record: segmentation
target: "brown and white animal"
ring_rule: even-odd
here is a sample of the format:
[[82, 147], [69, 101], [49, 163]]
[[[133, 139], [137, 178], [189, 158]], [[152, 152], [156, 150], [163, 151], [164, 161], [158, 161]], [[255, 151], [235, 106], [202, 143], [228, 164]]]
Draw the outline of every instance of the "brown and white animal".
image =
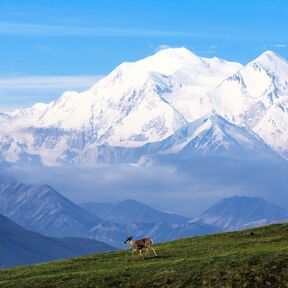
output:
[[[139, 251], [139, 255], [144, 258], [145, 258], [150, 250], [153, 251], [154, 255], [157, 256], [158, 256], [153, 246], [153, 241], [149, 238], [145, 238], [137, 240], [133, 240], [133, 237], [129, 237], [123, 242], [126, 244], [130, 244], [132, 247], [132, 254], [130, 258], [129, 256], [129, 261], [136, 251]], [[142, 252], [143, 249], [147, 250], [146, 251], [145, 255], [143, 257]]]

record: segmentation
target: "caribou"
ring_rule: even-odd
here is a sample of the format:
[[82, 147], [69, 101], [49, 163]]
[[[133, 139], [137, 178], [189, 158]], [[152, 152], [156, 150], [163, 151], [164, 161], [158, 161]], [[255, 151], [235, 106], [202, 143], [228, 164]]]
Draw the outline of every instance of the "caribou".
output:
[[[131, 260], [136, 251], [139, 251], [139, 255], [144, 259], [150, 251], [153, 251], [154, 255], [157, 256], [158, 256], [153, 246], [153, 242], [152, 239], [148, 238], [145, 238], [137, 240], [133, 240], [133, 237], [129, 237], [123, 242], [126, 244], [130, 244], [132, 248], [132, 253], [128, 260], [129, 261]], [[145, 255], [142, 254], [142, 250], [145, 249], [146, 251]]]

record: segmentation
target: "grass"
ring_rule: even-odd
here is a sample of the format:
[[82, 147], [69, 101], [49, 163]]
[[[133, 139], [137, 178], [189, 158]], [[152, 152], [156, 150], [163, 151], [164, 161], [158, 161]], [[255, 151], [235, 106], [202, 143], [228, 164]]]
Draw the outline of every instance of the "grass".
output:
[[68, 288], [91, 287], [204, 287], [222, 288], [229, 287], [247, 287], [251, 288], [256, 287], [288, 287], [288, 224], [277, 224], [254, 229], [255, 236], [250, 236], [250, 230], [189, 238], [161, 244], [155, 246], [160, 257], [149, 256], [144, 261], [135, 256], [134, 260], [130, 262], [127, 261], [130, 251], [120, 251], [93, 255], [60, 261], [52, 262], [45, 264], [17, 267], [5, 270], [0, 270], [0, 287], [20, 288], [70, 287]]

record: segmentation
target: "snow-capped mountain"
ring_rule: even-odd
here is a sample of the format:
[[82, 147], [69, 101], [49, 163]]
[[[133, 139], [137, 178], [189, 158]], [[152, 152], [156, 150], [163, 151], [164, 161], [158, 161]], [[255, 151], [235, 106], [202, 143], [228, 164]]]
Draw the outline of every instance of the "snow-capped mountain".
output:
[[[212, 157], [229, 157], [237, 159], [245, 159], [249, 160], [258, 159], [267, 159], [274, 160], [281, 159], [278, 154], [273, 151], [259, 136], [249, 129], [244, 127], [238, 126], [226, 120], [222, 117], [216, 114], [211, 114], [200, 118], [185, 125], [168, 138], [162, 141], [146, 145], [147, 149], [146, 155], [147, 153], [153, 154], [147, 159], [170, 160], [186, 160], [192, 158], [203, 157], [207, 156]], [[147, 161], [144, 156], [144, 161]]]
[[[16, 119], [26, 120], [25, 126], [32, 126], [36, 128], [46, 128], [50, 127], [68, 130], [92, 130], [97, 133], [95, 137], [102, 143], [107, 143], [113, 146], [139, 146], [145, 143], [163, 139], [172, 133], [184, 123], [206, 113], [198, 110], [195, 103], [203, 109], [200, 99], [209, 90], [240, 68], [241, 64], [226, 61], [216, 58], [201, 58], [184, 48], [177, 49], [167, 49], [159, 52], [154, 55], [133, 63], [126, 62], [122, 64], [84, 93], [66, 92], [57, 100], [48, 104], [36, 104], [32, 108], [16, 111], [8, 114]], [[179, 112], [177, 108], [182, 100], [183, 105]], [[185, 108], [190, 117], [183, 116]], [[141, 133], [142, 139], [137, 139], [137, 133]], [[188, 99], [190, 108], [186, 106]]]
[[202, 213], [200, 217], [201, 220], [207, 223], [221, 227], [225, 230], [237, 230], [269, 224], [274, 223], [279, 223], [288, 221], [288, 212], [286, 209], [270, 203], [261, 198], [254, 197], [234, 196], [235, 197], [227, 198], [223, 199]]
[[215, 112], [221, 115], [228, 120], [240, 125], [243, 125], [250, 128], [261, 137], [278, 152], [284, 156], [287, 154], [288, 142], [288, 133], [287, 129], [288, 125], [288, 62], [278, 55], [271, 51], [267, 51], [257, 58], [243, 67], [235, 74], [229, 77], [213, 90], [209, 92], [211, 104]]
[[[195, 122], [212, 114], [224, 118], [221, 125], [215, 124], [215, 119], [209, 121], [203, 126], [211, 126], [209, 132], [194, 139], [200, 142], [200, 146], [206, 148], [199, 150], [198, 143], [190, 143], [189, 154], [193, 155], [205, 150], [218, 152], [229, 143], [230, 151], [235, 149], [235, 139], [229, 139], [227, 132], [233, 126], [237, 132], [237, 150], [245, 151], [259, 156], [266, 155], [269, 148], [263, 144], [262, 139], [283, 157], [286, 157], [288, 146], [287, 128], [288, 124], [287, 108], [288, 62], [269, 50], [245, 66], [217, 58], [201, 58], [184, 48], [170, 48], [159, 52], [154, 55], [132, 63], [125, 62], [112, 71], [108, 76], [99, 81], [89, 89], [81, 93], [71, 91], [65, 93], [55, 101], [47, 104], [38, 103], [32, 107], [0, 115], [0, 158], [2, 163], [28, 163], [49, 165], [76, 164], [95, 164], [95, 162], [137, 162], [142, 156], [164, 152], [156, 149], [158, 144], [177, 139], [177, 135], [172, 136]], [[175, 152], [179, 147], [177, 140], [170, 148]], [[189, 143], [188, 137], [182, 144]], [[201, 153], [206, 156], [211, 153]]]

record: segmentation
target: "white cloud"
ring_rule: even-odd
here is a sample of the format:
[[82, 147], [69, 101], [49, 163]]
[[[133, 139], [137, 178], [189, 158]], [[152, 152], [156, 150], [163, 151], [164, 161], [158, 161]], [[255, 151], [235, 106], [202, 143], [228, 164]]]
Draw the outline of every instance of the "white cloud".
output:
[[208, 46], [210, 47], [209, 48], [212, 50], [216, 51], [218, 48], [216, 45], [212, 44]]
[[59, 97], [64, 91], [71, 90], [80, 92], [90, 87], [104, 76], [82, 76], [26, 76], [20, 77], [0, 78], [0, 111], [5, 112], [20, 108], [28, 107], [38, 102], [49, 102]]
[[[124, 27], [92, 27], [82, 26], [48, 25], [23, 22], [8, 22], [0, 21], [0, 35], [11, 35], [34, 36], [104, 36], [140, 37], [164, 37], [169, 38], [173, 37], [178, 38], [209, 38], [216, 39], [223, 38], [236, 39], [240, 38], [253, 39], [260, 36], [253, 33], [245, 33], [245, 35], [236, 29], [229, 27], [207, 27], [201, 28], [201, 32], [196, 26], [194, 31], [190, 30], [189, 31], [179, 30], [165, 30], [149, 29], [137, 27], [130, 28]], [[216, 30], [221, 31], [217, 33]]]
[[104, 76], [84, 76], [30, 76], [18, 77], [0, 78], [0, 89], [9, 89], [18, 90], [29, 89], [27, 90], [36, 89], [55, 89], [64, 88], [68, 90], [70, 89], [77, 90], [81, 87], [86, 87], [90, 86], [96, 82]]
[[159, 51], [164, 50], [169, 48], [173, 48], [170, 46], [165, 44], [161, 44], [157, 46], [156, 51]]
[[214, 44], [210, 44], [208, 45], [188, 45], [184, 46], [186, 47], [192, 51], [192, 52], [198, 54], [196, 55], [203, 56], [204, 58], [205, 54], [207, 57], [215, 56], [219, 49], [219, 47]]
[[288, 181], [287, 175], [288, 171], [288, 164], [284, 162], [246, 162], [214, 160], [207, 158], [181, 162], [176, 166], [140, 167], [129, 165], [106, 165], [100, 164], [93, 167], [16, 167], [6, 170], [8, 176], [15, 178], [20, 182], [24, 182], [28, 184], [41, 184], [45, 183], [51, 185], [57, 190], [75, 202], [116, 202], [127, 199], [134, 199], [152, 206], [159, 205], [168, 210], [173, 210], [179, 213], [195, 216], [204, 209], [222, 198], [238, 195], [255, 196], [262, 197], [271, 202], [280, 205], [288, 201], [287, 189]]
[[219, 48], [215, 45], [211, 44], [211, 45], [206, 46], [208, 47], [203, 47], [199, 49], [198, 53], [211, 55], [215, 55], [218, 49]]
[[273, 47], [281, 48], [285, 48], [288, 46], [285, 44], [276, 44], [272, 46], [275, 46]]
[[10, 22], [0, 22], [0, 34], [5, 35], [32, 35], [55, 36], [121, 36], [136, 37], [141, 36], [164, 37], [202, 37], [213, 36], [213, 33], [204, 33], [181, 31], [168, 31], [152, 29], [131, 28], [117, 27], [94, 27], [74, 26], [52, 25], [34, 24], [30, 23]]
[[[192, 51], [192, 52], [200, 54], [207, 54], [214, 55], [218, 50], [218, 46], [214, 45], [215, 44], [212, 44], [208, 45], [197, 46], [185, 45], [180, 47], [186, 47]], [[157, 52], [165, 49], [172, 48], [176, 48], [180, 46], [171, 46], [167, 44], [161, 44], [156, 46], [155, 45], [151, 45], [151, 47]]]

